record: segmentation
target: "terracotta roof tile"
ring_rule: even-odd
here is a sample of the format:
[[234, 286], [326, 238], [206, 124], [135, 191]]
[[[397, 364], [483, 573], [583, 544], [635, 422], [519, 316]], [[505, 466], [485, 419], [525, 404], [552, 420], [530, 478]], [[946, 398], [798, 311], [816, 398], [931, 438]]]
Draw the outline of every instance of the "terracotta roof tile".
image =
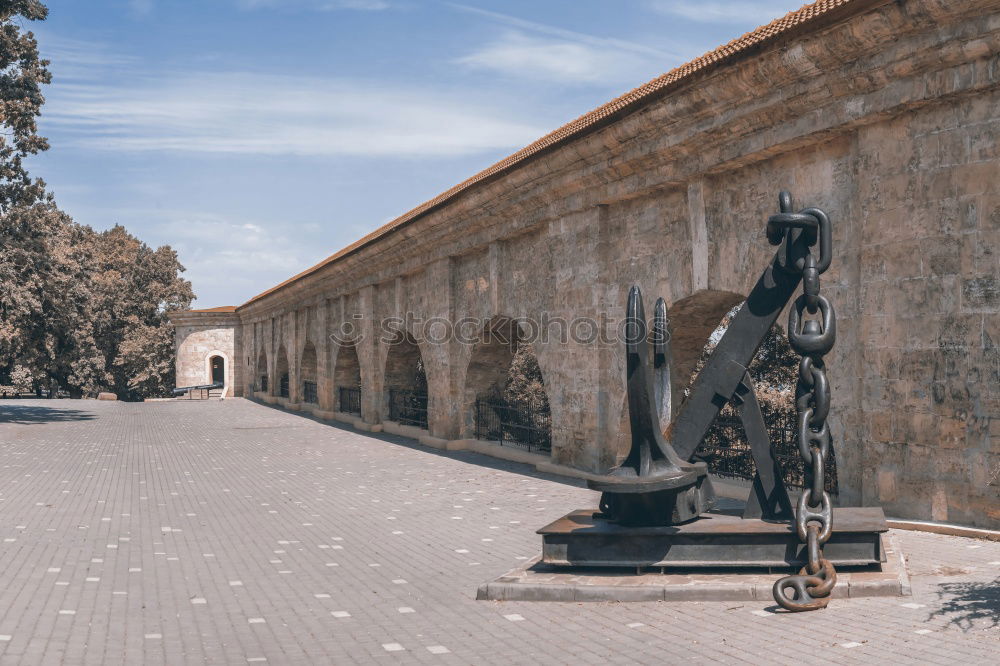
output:
[[739, 37], [630, 91], [592, 111], [577, 118], [448, 190], [402, 215], [337, 252], [319, 263], [252, 298], [240, 307], [245, 307], [365, 246], [448, 201], [474, 185], [511, 169], [534, 155], [585, 133], [611, 117], [634, 108], [655, 94], [676, 86], [695, 74], [722, 63], [753, 48], [790, 33], [822, 18], [831, 18], [835, 11], [843, 9], [847, 13], [889, 0], [818, 0]]

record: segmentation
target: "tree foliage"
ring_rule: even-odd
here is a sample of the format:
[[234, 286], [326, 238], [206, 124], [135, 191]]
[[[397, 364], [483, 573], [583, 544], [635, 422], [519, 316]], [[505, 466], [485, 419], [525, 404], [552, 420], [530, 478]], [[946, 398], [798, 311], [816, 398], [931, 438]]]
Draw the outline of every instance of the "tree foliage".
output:
[[46, 197], [45, 187], [42, 181], [30, 177], [23, 163], [25, 157], [47, 149], [48, 141], [37, 133], [37, 120], [44, 100], [40, 87], [51, 82], [51, 75], [47, 68], [48, 61], [40, 59], [36, 41], [32, 32], [23, 32], [18, 20], [38, 21], [46, 18], [48, 9], [38, 0], [0, 0], [0, 114], [3, 130], [0, 140], [0, 214], [19, 206], [28, 206]]
[[44, 20], [48, 9], [36, 0], [0, 0], [0, 383], [12, 383], [19, 389], [47, 390], [53, 396], [58, 389], [77, 396], [109, 390], [128, 400], [163, 394], [173, 386], [173, 342], [166, 312], [188, 308], [194, 296], [189, 282], [178, 276], [184, 270], [169, 246], [152, 249], [118, 225], [102, 233], [76, 223], [56, 205], [41, 179], [33, 179], [24, 167], [23, 158], [48, 148], [46, 139], [38, 135], [37, 121], [44, 99], [40, 88], [52, 80], [45, 61], [40, 59], [34, 34], [21, 30], [22, 21]]

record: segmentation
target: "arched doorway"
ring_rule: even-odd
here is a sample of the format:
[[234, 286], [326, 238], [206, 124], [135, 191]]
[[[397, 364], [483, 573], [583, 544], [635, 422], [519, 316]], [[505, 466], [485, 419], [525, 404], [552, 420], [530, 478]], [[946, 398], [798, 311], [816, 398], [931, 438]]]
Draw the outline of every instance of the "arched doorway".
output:
[[520, 329], [512, 319], [499, 318], [490, 322], [473, 348], [466, 374], [463, 395], [464, 435], [543, 453], [551, 451], [551, 413], [542, 375], [532, 347], [521, 339]]
[[273, 390], [275, 395], [285, 398], [289, 398], [289, 365], [287, 355], [283, 346], [279, 346], [276, 362], [275, 373], [277, 381]]
[[[799, 358], [791, 348], [783, 327], [775, 322], [748, 367], [775, 458], [778, 462], [786, 486], [802, 488], [805, 483], [805, 472], [801, 458], [798, 454], [795, 394]], [[753, 480], [756, 469], [749, 443], [735, 406], [728, 402], [722, 409], [694, 454], [693, 458], [707, 462], [712, 473], [725, 477]], [[701, 303], [699, 323], [704, 328], [713, 313], [718, 316], [716, 324], [702, 341], [700, 350], [695, 346], [693, 335], [685, 348], [685, 374], [677, 379], [685, 383], [679, 393], [683, 399], [687, 399], [701, 369], [724, 335], [733, 318], [744, 304], [741, 300], [720, 314], [728, 299], [718, 297], [721, 292], [700, 292], [684, 301], [710, 296]], [[836, 460], [833, 445], [826, 468], [826, 487], [833, 495], [838, 491]], [[670, 309], [673, 326], [683, 326], [683, 320]], [[694, 351], [699, 352], [692, 366], [690, 361]]]
[[224, 385], [226, 375], [225, 360], [223, 356], [215, 355], [209, 358], [210, 378], [210, 383]]
[[352, 344], [342, 344], [338, 350], [333, 372], [334, 388], [334, 399], [339, 412], [361, 416], [361, 367], [356, 345]]
[[256, 376], [257, 377], [255, 390], [260, 392], [267, 393], [269, 386], [269, 381], [267, 363], [267, 358], [265, 350], [261, 349], [258, 358]]
[[309, 404], [318, 404], [317, 379], [317, 354], [315, 345], [311, 342], [307, 341], [303, 350], [301, 358], [300, 367], [302, 398], [302, 402]]
[[387, 419], [405, 425], [410, 425], [425, 429], [428, 429], [428, 401], [426, 372], [419, 346], [410, 333], [400, 333], [389, 345], [384, 374], [384, 398], [383, 413], [387, 415]]
[[685, 391], [700, 368], [699, 364], [712, 335], [729, 312], [743, 301], [743, 296], [730, 292], [711, 290], [703, 290], [677, 301], [668, 310], [668, 319], [670, 328], [672, 413], [676, 415], [677, 409], [685, 397]]

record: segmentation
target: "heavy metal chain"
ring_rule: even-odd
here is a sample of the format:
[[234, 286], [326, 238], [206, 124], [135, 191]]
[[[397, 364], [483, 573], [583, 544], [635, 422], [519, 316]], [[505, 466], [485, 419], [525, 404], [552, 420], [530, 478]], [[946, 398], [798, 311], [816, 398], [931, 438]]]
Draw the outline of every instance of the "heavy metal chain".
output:
[[[836, 572], [832, 564], [823, 557], [822, 546], [830, 539], [833, 523], [831, 499], [825, 487], [825, 471], [831, 443], [831, 436], [827, 418], [830, 408], [830, 391], [824, 358], [832, 349], [837, 334], [834, 307], [820, 292], [820, 276], [829, 266], [832, 254], [832, 235], [828, 216], [821, 209], [809, 208], [797, 213], [791, 213], [791, 196], [783, 191], [780, 200], [781, 213], [768, 219], [768, 238], [773, 244], [786, 241], [787, 270], [801, 271], [804, 292], [798, 297], [789, 313], [788, 334], [790, 346], [801, 357], [796, 395], [799, 452], [805, 464], [806, 487], [799, 498], [795, 520], [798, 537], [806, 545], [807, 563], [797, 574], [783, 577], [773, 587], [774, 600], [782, 607], [793, 612], [826, 608], [836, 582]], [[803, 235], [806, 249], [797, 256], [792, 253], [792, 246]], [[819, 260], [808, 250], [818, 242]]]

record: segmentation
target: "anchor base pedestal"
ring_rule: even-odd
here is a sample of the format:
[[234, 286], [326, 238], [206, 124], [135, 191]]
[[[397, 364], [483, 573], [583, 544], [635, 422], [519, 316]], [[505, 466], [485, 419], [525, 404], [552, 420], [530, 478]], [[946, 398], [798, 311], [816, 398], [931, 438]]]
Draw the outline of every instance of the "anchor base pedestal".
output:
[[[774, 523], [718, 513], [708, 513], [693, 521], [681, 525], [654, 527], [623, 526], [595, 517], [595, 510], [577, 510], [537, 531], [543, 538], [542, 562], [549, 565], [580, 567], [750, 568], [802, 566], [806, 560], [805, 546], [799, 540], [792, 524]], [[864, 566], [885, 562], [880, 535], [888, 530], [882, 509], [877, 507], [833, 509], [833, 534], [823, 548], [824, 557], [837, 566]]]

